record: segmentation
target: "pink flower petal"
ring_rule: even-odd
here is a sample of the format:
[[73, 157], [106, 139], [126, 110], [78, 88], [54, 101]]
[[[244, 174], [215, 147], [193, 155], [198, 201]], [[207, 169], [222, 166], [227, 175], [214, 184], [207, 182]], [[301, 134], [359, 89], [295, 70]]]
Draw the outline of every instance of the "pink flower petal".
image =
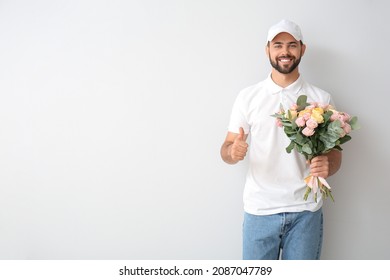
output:
[[326, 180], [322, 177], [318, 177], [318, 178], [323, 185], [324, 185], [329, 189], [331, 189], [330, 185], [328, 184]]
[[312, 177], [312, 187], [313, 193], [314, 193], [316, 194], [318, 190], [318, 185], [319, 187], [318, 183], [318, 179], [317, 178], [319, 177], [313, 176]]

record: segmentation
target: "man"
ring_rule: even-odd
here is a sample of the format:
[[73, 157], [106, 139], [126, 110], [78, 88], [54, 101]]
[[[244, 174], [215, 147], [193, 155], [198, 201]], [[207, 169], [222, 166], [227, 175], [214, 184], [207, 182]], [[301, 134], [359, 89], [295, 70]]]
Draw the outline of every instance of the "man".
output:
[[[296, 101], [298, 96], [304, 94], [308, 96], [308, 102], [314, 101], [326, 104], [333, 104], [330, 94], [304, 81], [300, 75], [298, 68], [300, 61], [306, 50], [300, 28], [294, 22], [283, 20], [269, 29], [267, 38], [266, 53], [273, 68], [267, 79], [240, 92], [234, 104], [226, 138], [221, 148], [221, 156], [224, 161], [230, 164], [234, 164], [245, 159], [248, 152], [249, 164], [244, 193], [243, 259], [319, 259], [322, 245], [323, 224], [322, 207], [322, 198], [315, 200], [310, 195], [306, 202], [303, 198], [306, 187], [304, 179], [309, 174], [326, 178], [337, 172], [341, 164], [341, 151], [333, 150], [325, 155], [314, 157], [309, 164], [303, 156], [295, 151], [290, 154], [285, 150], [290, 141], [284, 133], [282, 129], [275, 124], [275, 119], [270, 116], [279, 111], [281, 104], [286, 110]], [[249, 133], [251, 136], [250, 145], [246, 142]]]

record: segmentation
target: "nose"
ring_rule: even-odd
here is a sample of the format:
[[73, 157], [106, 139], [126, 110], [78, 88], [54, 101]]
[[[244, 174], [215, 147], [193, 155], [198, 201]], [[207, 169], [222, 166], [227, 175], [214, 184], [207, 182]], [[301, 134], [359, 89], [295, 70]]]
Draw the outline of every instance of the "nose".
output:
[[281, 51], [281, 55], [289, 55], [290, 54], [288, 46], [283, 46]]

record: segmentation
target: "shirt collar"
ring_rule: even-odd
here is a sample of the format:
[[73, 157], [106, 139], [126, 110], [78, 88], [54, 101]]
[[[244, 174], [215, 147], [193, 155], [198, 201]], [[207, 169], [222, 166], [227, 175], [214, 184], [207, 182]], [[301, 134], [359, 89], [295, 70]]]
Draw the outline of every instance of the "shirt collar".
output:
[[278, 85], [272, 80], [271, 75], [272, 74], [269, 74], [267, 79], [266, 80], [268, 89], [271, 94], [277, 94], [282, 91], [287, 91], [296, 95], [299, 93], [302, 87], [304, 82], [303, 79], [300, 74], [297, 80], [288, 86], [284, 88]]

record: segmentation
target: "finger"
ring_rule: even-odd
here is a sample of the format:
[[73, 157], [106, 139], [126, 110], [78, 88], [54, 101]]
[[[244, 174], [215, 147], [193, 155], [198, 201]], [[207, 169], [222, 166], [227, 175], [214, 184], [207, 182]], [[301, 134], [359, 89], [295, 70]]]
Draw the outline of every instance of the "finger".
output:
[[231, 152], [232, 158], [237, 159], [241, 158], [242, 159], [246, 156], [247, 150], [247, 148], [246, 147], [242, 147], [239, 145], [233, 145], [232, 148]]
[[248, 144], [242, 140], [237, 140], [233, 145], [233, 149], [235, 150], [244, 151], [246, 152], [248, 148]]
[[312, 163], [319, 162], [327, 161], [328, 157], [327, 159], [327, 156], [318, 156], [314, 157], [311, 161]]
[[232, 159], [237, 160], [243, 160], [245, 158], [246, 154], [247, 153], [243, 153], [237, 152], [236, 153], [232, 155]]
[[236, 155], [246, 155], [247, 151], [246, 149], [237, 149], [235, 152]]
[[239, 129], [239, 137], [238, 135], [239, 140], [244, 140], [245, 138], [245, 133], [243, 128], [241, 126]]
[[247, 150], [247, 147], [238, 145], [236, 146], [234, 146], [232, 150], [234, 152], [232, 153], [238, 154], [236, 153], [246, 154]]
[[317, 165], [315, 166], [311, 166], [310, 173], [314, 176], [318, 176], [326, 178], [328, 176], [329, 172], [329, 170], [328, 165]]
[[247, 150], [247, 149], [249, 145], [244, 141], [240, 141], [240, 142], [236, 144], [239, 146], [236, 146], [243, 150]]
[[326, 159], [328, 158], [317, 158], [316, 160], [311, 162], [310, 167], [313, 168], [317, 167], [328, 166], [329, 164], [328, 160]]

